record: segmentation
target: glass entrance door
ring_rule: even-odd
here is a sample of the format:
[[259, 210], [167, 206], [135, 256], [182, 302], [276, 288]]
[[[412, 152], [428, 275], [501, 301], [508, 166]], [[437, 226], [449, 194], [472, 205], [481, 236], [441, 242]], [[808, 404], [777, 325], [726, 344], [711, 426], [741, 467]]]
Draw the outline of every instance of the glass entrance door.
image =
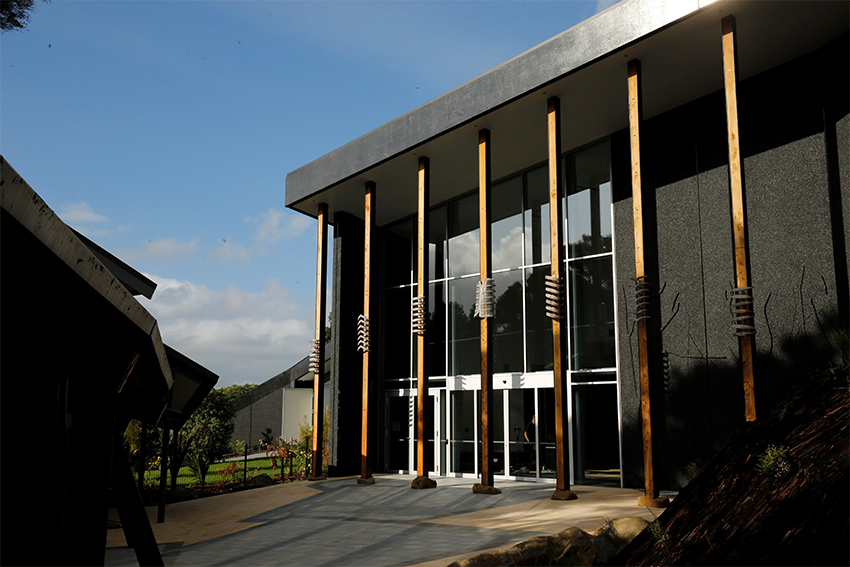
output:
[[[418, 397], [415, 391], [403, 390], [395, 392], [386, 392], [385, 407], [387, 418], [387, 425], [385, 429], [385, 444], [386, 450], [384, 459], [386, 471], [415, 474], [417, 470], [416, 454], [418, 437], [417, 424], [417, 409]], [[446, 412], [444, 395], [441, 390], [434, 390], [426, 397], [425, 416], [425, 466], [429, 474], [439, 475], [445, 470], [446, 460], [446, 445], [442, 440], [441, 434]]]
[[572, 383], [572, 444], [574, 483], [620, 486], [619, 440], [616, 383]]
[[[424, 427], [425, 435], [424, 460], [425, 470], [429, 472], [434, 472], [435, 466], [435, 461], [434, 457], [435, 449], [435, 430], [434, 407], [434, 396], [428, 395], [426, 399], [424, 415], [425, 419]], [[413, 397], [414, 416], [413, 423], [414, 421], [412, 440], [413, 438], [413, 449], [414, 457], [411, 469], [411, 473], [417, 471], [418, 464], [416, 455], [418, 438], [417, 416], [418, 408], [418, 396]]]
[[386, 441], [385, 464], [385, 470], [392, 472], [406, 472], [410, 470], [411, 452], [411, 430], [413, 422], [413, 415], [412, 399], [408, 396], [387, 393], [385, 402], [387, 421], [387, 426], [385, 430]]

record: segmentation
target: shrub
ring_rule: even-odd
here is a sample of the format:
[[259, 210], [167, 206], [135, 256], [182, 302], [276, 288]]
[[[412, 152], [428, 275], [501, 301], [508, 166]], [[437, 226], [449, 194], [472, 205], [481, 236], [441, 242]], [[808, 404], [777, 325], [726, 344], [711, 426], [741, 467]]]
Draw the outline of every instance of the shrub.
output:
[[779, 478], [789, 472], [791, 465], [788, 459], [787, 450], [781, 446], [769, 445], [765, 451], [759, 455], [758, 459], [757, 470], [758, 474], [769, 474]]

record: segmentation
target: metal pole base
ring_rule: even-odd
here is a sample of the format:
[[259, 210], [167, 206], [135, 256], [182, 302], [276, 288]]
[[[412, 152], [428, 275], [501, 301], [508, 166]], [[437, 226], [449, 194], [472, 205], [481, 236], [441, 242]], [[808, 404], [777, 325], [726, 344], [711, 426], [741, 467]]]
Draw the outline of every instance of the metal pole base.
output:
[[371, 476], [367, 478], [359, 477], [355, 478], [358, 485], [374, 485], [375, 483], [375, 478]]
[[578, 499], [578, 496], [573, 492], [569, 490], [562, 490], [556, 488], [554, 492], [551, 497], [552, 501], [553, 500], [565, 501]]
[[472, 492], [478, 494], [500, 494], [503, 492], [496, 487], [484, 485], [479, 483], [473, 484]]
[[654, 498], [650, 498], [643, 496], [638, 498], [638, 506], [648, 507], [655, 508], [665, 508], [669, 506], [670, 502], [669, 498], [665, 497]]
[[423, 489], [436, 488], [437, 482], [433, 480], [426, 476], [421, 476], [414, 479], [411, 483], [411, 489]]

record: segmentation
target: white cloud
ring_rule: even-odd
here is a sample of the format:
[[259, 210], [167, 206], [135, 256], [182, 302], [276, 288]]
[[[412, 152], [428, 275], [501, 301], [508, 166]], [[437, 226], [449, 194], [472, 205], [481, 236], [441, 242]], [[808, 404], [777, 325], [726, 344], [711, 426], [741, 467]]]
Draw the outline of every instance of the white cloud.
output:
[[80, 224], [106, 222], [108, 218], [94, 211], [91, 206], [84, 202], [72, 204], [66, 204], [62, 206], [59, 216], [64, 222], [72, 224]]
[[77, 230], [83, 234], [90, 239], [107, 238], [111, 236], [111, 232], [100, 228], [85, 227], [81, 227]]
[[234, 264], [239, 263], [245, 263], [251, 260], [251, 253], [244, 245], [237, 243], [233, 243], [227, 238], [217, 247], [210, 251], [210, 256], [215, 259], [224, 263]]
[[596, 13], [598, 13], [618, 3], [621, 0], [597, 0]]
[[224, 263], [232, 264], [249, 262], [255, 254], [261, 255], [270, 247], [283, 240], [289, 240], [297, 237], [313, 223], [309, 217], [300, 214], [271, 207], [266, 211], [259, 214], [256, 218], [245, 217], [245, 222], [258, 225], [254, 231], [252, 245], [246, 246], [237, 242], [232, 242], [230, 238], [225, 239], [214, 249], [210, 253], [211, 257]]
[[257, 219], [245, 219], [251, 222], [260, 222], [254, 234], [254, 245], [260, 247], [273, 245], [283, 239], [290, 239], [298, 236], [312, 224], [310, 218], [297, 213], [276, 209], [272, 207], [268, 211], [261, 213]]
[[211, 290], [204, 285], [145, 274], [158, 284], [152, 301], [143, 300], [147, 309], [157, 318], [164, 342], [220, 375], [219, 386], [249, 382], [260, 383], [286, 369], [307, 355], [313, 330], [312, 314], [308, 310], [305, 314], [276, 279], [270, 278], [264, 291], [260, 293], [248, 293], [235, 286], [230, 286], [222, 291]]
[[130, 262], [143, 258], [151, 258], [169, 260], [175, 260], [185, 256], [191, 255], [197, 251], [198, 238], [188, 241], [182, 241], [173, 237], [166, 239], [161, 239], [147, 242], [140, 250], [125, 250], [119, 251], [119, 257]]
[[479, 235], [477, 229], [457, 236], [450, 239], [448, 244], [451, 270], [451, 276], [465, 275], [469, 274], [480, 273], [479, 240]]
[[507, 234], [498, 239], [494, 244], [492, 251], [492, 264], [494, 268], [517, 267], [521, 262], [522, 254], [523, 234], [523, 230], [521, 226], [515, 226]]

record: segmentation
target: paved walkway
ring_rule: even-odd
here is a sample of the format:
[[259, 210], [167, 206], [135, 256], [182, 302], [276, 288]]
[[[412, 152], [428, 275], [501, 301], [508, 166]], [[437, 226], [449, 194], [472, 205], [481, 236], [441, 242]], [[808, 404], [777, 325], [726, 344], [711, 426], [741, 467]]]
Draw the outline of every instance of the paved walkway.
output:
[[[554, 485], [512, 481], [496, 481], [502, 495], [472, 494], [473, 479], [437, 478], [437, 489], [410, 490], [410, 475], [379, 475], [375, 485], [357, 485], [353, 478], [285, 484], [168, 505], [165, 524], [156, 524], [156, 507], [147, 509], [166, 566], [199, 565], [282, 565], [315, 566], [365, 565], [374, 566], [409, 565], [441, 567], [484, 550], [513, 545], [525, 539], [575, 526], [590, 532], [616, 517], [639, 516], [651, 521], [661, 511], [636, 506], [641, 490], [580, 486], [572, 487], [580, 499], [567, 502], [550, 500]], [[106, 565], [137, 565], [134, 553], [126, 544], [121, 529], [110, 529], [107, 538]]]

